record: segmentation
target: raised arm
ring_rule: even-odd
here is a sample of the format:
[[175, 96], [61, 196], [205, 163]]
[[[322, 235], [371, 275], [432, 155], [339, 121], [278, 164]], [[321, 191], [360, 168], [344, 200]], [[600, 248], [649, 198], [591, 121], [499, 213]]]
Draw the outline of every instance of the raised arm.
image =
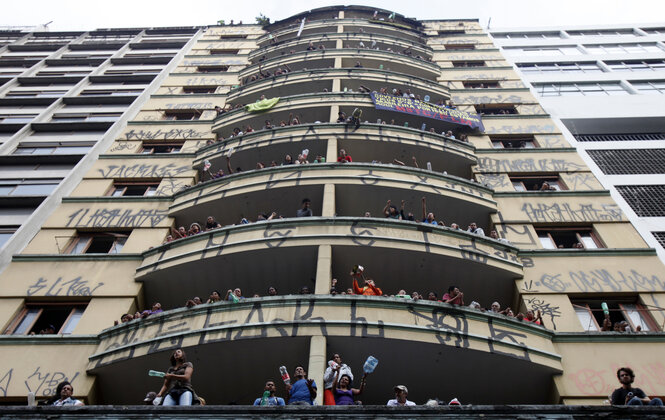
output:
[[383, 210], [383, 213], [385, 217], [389, 216], [389, 209], [391, 202], [391, 200], [387, 200], [387, 202]]
[[366, 383], [366, 379], [367, 373], [364, 373], [361, 380], [360, 387], [357, 389], [353, 388], [351, 392], [355, 395], [359, 395], [364, 391]]
[[422, 197], [422, 218], [423, 220], [427, 218], [426, 202], [426, 198], [424, 197]]

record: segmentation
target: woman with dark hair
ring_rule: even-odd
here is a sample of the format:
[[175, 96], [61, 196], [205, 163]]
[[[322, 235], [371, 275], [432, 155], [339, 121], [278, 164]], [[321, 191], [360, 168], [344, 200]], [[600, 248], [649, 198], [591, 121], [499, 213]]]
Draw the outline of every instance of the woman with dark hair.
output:
[[221, 300], [221, 296], [219, 291], [215, 290], [213, 290], [210, 295], [206, 303], [213, 303], [220, 302]]
[[188, 405], [196, 405], [200, 404], [199, 399], [192, 387], [191, 383], [191, 379], [193, 372], [193, 366], [191, 362], [187, 362], [184, 350], [180, 349], [176, 349], [172, 354], [170, 358], [171, 366], [164, 377], [164, 383], [157, 396], [155, 405], [159, 405], [160, 401], [165, 406], [179, 405], [183, 406]]
[[60, 406], [82, 406], [85, 404], [83, 402], [77, 399], [72, 398], [73, 392], [73, 387], [70, 382], [65, 381], [58, 384], [56, 388], [55, 395], [47, 403], [47, 405]]
[[354, 396], [359, 395], [363, 392], [366, 382], [367, 373], [364, 374], [361, 380], [360, 388], [351, 388], [351, 377], [347, 374], [342, 374], [340, 379], [340, 370], [341, 366], [337, 365], [335, 369], [336, 371], [335, 378], [333, 382], [333, 391], [335, 399], [335, 405], [355, 405]]

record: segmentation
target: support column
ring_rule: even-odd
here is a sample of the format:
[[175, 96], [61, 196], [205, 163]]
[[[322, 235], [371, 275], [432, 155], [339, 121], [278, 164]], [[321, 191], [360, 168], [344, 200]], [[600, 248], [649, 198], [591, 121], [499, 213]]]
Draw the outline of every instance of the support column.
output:
[[[337, 149], [338, 149], [337, 139], [336, 137], [334, 138], [330, 138], [327, 143], [326, 162], [336, 162], [338, 153]], [[336, 121], [337, 117], [337, 115], [335, 115], [335, 119], [332, 121]]]
[[335, 217], [336, 213], [335, 198], [335, 184], [326, 184], [324, 187], [322, 207], [322, 217]]
[[317, 386], [317, 391], [316, 404], [323, 405], [323, 399], [324, 387], [323, 378], [326, 362], [326, 337], [321, 335], [310, 337], [310, 349], [309, 362], [307, 370], [308, 378], [313, 379]]
[[314, 294], [328, 294], [330, 290], [332, 277], [331, 268], [332, 249], [331, 245], [319, 245], [318, 249], [317, 268]]

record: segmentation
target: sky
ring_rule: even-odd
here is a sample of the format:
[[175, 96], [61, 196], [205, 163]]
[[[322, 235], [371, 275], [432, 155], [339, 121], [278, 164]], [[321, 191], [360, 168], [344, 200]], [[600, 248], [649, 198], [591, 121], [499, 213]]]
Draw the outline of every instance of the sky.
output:
[[347, 3], [319, 0], [255, 0], [251, 2], [222, 0], [56, 0], [4, 0], [0, 17], [0, 30], [15, 26], [34, 26], [51, 22], [48, 26], [52, 31], [67, 30], [91, 30], [101, 28], [173, 26], [199, 26], [214, 25], [220, 19], [255, 23], [255, 17], [262, 13], [273, 21], [283, 19], [297, 13], [319, 7], [344, 4], [358, 4], [392, 10], [409, 17], [420, 19], [446, 19], [469, 18], [478, 19], [484, 28], [490, 21], [491, 29], [515, 27], [537, 27], [598, 24], [632, 24], [665, 23], [665, 0], [496, 0], [421, 0], [417, 1], [391, 0], [355, 0]]

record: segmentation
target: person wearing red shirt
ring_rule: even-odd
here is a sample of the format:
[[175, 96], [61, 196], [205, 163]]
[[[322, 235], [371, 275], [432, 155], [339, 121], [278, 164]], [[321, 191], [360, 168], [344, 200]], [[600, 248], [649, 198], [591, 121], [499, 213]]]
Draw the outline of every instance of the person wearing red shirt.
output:
[[343, 149], [340, 149], [339, 156], [337, 160], [337, 162], [341, 163], [345, 163], [352, 162], [352, 157], [346, 153], [347, 152]]
[[457, 305], [464, 305], [463, 298], [463, 293], [455, 286], [450, 286], [447, 293], [444, 294], [442, 298], [442, 302]]

